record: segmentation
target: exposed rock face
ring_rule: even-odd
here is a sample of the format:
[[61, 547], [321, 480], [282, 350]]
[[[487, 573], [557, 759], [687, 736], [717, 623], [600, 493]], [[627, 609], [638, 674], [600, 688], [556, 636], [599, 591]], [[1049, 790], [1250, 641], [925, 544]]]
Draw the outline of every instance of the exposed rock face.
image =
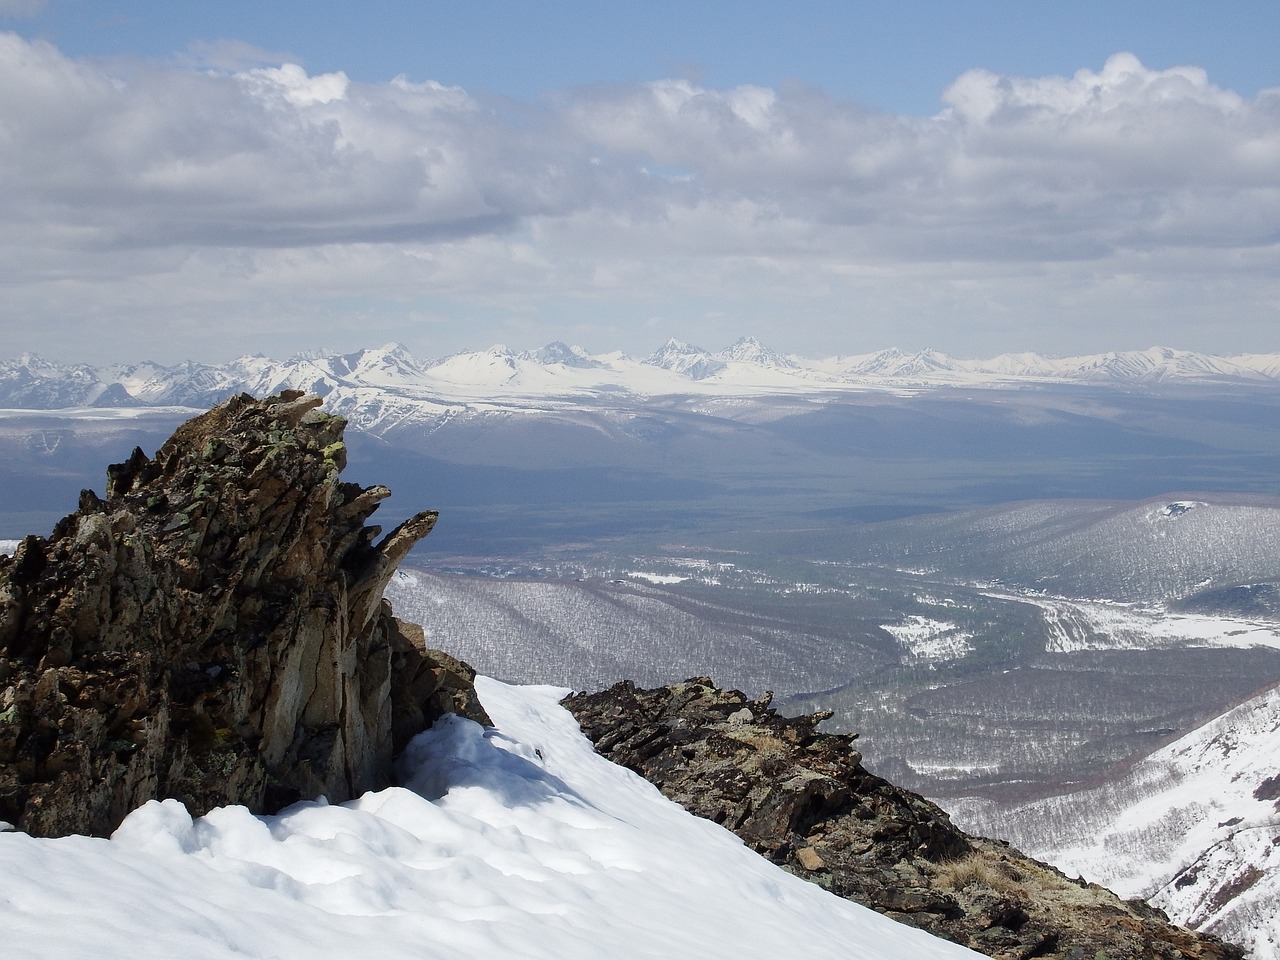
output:
[[393, 756], [411, 736], [448, 709], [487, 721], [470, 685], [471, 670], [448, 656], [426, 651], [421, 630], [396, 620], [382, 597], [383, 587], [411, 546], [431, 529], [437, 515], [421, 512], [381, 539], [365, 522], [389, 490], [341, 482], [344, 421], [319, 411], [320, 398], [289, 391], [260, 402], [242, 394], [182, 426], [151, 460], [138, 449], [127, 462], [110, 467], [106, 501], [85, 490], [78, 512], [62, 520], [49, 538], [27, 537], [10, 558], [0, 559], [0, 817], [35, 835], [109, 832], [131, 810], [149, 798], [177, 797], [197, 815], [217, 805], [238, 802], [260, 811], [321, 793], [338, 802], [390, 783]]
[[815, 732], [825, 714], [786, 719], [769, 708], [769, 696], [751, 701], [738, 691], [721, 691], [704, 677], [671, 686], [643, 691], [626, 681], [597, 694], [577, 694], [564, 701], [601, 754], [641, 774], [690, 812], [723, 824], [764, 856], [835, 893], [1001, 960], [1044, 957], [1066, 960], [1184, 958], [1223, 960], [1243, 957], [1241, 949], [1171, 925], [1163, 914], [1140, 901], [1124, 901], [1098, 886], [1083, 884], [998, 842], [967, 836], [936, 806], [865, 771], [849, 736]]

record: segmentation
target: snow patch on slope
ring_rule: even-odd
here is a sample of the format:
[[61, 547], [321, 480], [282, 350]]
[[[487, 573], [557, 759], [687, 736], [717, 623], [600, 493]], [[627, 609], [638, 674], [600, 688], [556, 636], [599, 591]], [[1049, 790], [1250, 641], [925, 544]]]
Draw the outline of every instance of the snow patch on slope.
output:
[[1280, 737], [1280, 690], [1279, 686], [1239, 706], [1143, 759], [1125, 776], [1099, 787], [997, 810], [953, 803], [952, 817], [968, 829], [1004, 836], [1029, 855], [1108, 887], [1125, 897], [1140, 896], [1166, 911], [1175, 922], [1209, 932], [1245, 946], [1257, 960], [1280, 958], [1280, 769], [1275, 756]]
[[902, 663], [923, 662], [935, 662], [959, 659], [973, 650], [971, 640], [974, 634], [959, 629], [955, 623], [934, 620], [913, 614], [897, 624], [880, 624], [881, 628], [894, 637], [902, 649]]
[[1101, 600], [1080, 600], [987, 590], [986, 596], [1029, 604], [1041, 609], [1046, 632], [1045, 652], [1062, 653], [1102, 650], [1147, 650], [1177, 647], [1205, 647], [1246, 648], [1262, 646], [1280, 649], [1280, 622], [1232, 617], [1168, 612], [1163, 608]]
[[414, 740], [404, 759], [407, 787], [374, 792], [341, 806], [302, 802], [273, 817], [254, 817], [243, 807], [222, 807], [194, 821], [177, 801], [151, 802], [129, 816], [110, 841], [80, 837], [44, 841], [15, 833], [0, 834], [0, 919], [7, 960], [81, 956], [118, 960], [148, 956], [216, 960], [243, 956], [439, 960], [590, 960], [602, 956], [660, 960], [681, 956], [792, 956], [799, 942], [809, 958], [957, 960], [980, 956], [841, 899], [766, 862], [721, 827], [689, 815], [636, 775], [599, 757], [557, 701], [566, 691], [550, 687], [516, 688], [479, 678], [476, 686], [497, 727], [491, 730], [451, 717]]

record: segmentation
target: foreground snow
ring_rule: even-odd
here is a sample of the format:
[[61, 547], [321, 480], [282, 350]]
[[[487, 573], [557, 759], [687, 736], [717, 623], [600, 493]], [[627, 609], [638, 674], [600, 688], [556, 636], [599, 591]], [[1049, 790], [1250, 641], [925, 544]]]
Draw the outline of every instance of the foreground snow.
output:
[[342, 806], [303, 802], [274, 817], [254, 817], [241, 807], [220, 808], [194, 822], [177, 801], [152, 802], [130, 815], [110, 841], [80, 837], [41, 841], [16, 832], [0, 835], [0, 919], [6, 960], [29, 958], [328, 958], [374, 955], [384, 958], [531, 958], [796, 956], [871, 960], [975, 957], [979, 955], [886, 919], [783, 872], [749, 851], [727, 831], [686, 814], [640, 778], [599, 758], [557, 701], [565, 691], [546, 687], [512, 687], [482, 678], [476, 682], [496, 730], [453, 717], [417, 738], [405, 754], [406, 787], [371, 793]]

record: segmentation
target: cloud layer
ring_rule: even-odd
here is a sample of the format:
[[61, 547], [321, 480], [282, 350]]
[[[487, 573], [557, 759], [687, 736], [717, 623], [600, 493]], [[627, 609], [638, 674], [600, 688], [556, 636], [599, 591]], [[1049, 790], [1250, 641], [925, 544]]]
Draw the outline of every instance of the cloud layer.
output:
[[537, 104], [485, 98], [435, 83], [358, 84], [339, 73], [311, 76], [294, 64], [242, 70], [70, 60], [50, 45], [0, 33], [0, 307], [11, 346], [69, 355], [96, 339], [122, 355], [225, 358], [228, 352], [402, 339], [425, 355], [499, 339], [537, 342], [558, 337], [638, 350], [669, 332], [711, 343], [749, 332], [801, 352], [854, 352], [895, 343], [979, 355], [999, 348], [1075, 351], [1166, 344], [1223, 351], [1274, 349], [1280, 268], [1280, 89], [1247, 100], [1217, 87], [1197, 68], [1151, 71], [1127, 53], [1070, 77], [1018, 78], [970, 70], [944, 93], [945, 110], [930, 118], [891, 117], [807, 88], [709, 90], [683, 80], [569, 90]]

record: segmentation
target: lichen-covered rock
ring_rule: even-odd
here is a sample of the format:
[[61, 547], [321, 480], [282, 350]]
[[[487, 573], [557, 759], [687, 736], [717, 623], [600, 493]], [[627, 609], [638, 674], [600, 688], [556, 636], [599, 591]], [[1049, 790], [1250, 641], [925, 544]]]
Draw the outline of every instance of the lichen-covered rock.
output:
[[601, 693], [572, 695], [564, 701], [600, 754], [641, 774], [688, 811], [726, 826], [762, 855], [837, 894], [1001, 960], [1043, 957], [1065, 960], [1155, 960], [1159, 958], [1238, 960], [1244, 951], [1213, 938], [1172, 926], [1161, 912], [1140, 901], [1124, 901], [1103, 888], [1075, 881], [1001, 843], [965, 835], [939, 807], [866, 771], [851, 735], [818, 733], [817, 726], [829, 713], [787, 718], [770, 708], [768, 694], [752, 701], [738, 691], [719, 690], [707, 677], [645, 691], [625, 681]]
[[[151, 797], [176, 797], [198, 815], [216, 805], [239, 802], [260, 811], [321, 793], [338, 802], [390, 783], [393, 755], [433, 718], [450, 709], [484, 720], [465, 665], [426, 650], [421, 631], [396, 621], [381, 594], [396, 565], [436, 521], [432, 511], [417, 514], [379, 541], [379, 527], [364, 524], [389, 490], [341, 482], [344, 421], [320, 411], [320, 398], [288, 391], [260, 402], [242, 394], [183, 425], [152, 459], [136, 449], [128, 461], [109, 467], [106, 500], [85, 490], [77, 512], [61, 521], [48, 539], [27, 537], [10, 558], [0, 558], [0, 818], [36, 835], [109, 832], [129, 811]], [[408, 678], [393, 694], [392, 674]]]

